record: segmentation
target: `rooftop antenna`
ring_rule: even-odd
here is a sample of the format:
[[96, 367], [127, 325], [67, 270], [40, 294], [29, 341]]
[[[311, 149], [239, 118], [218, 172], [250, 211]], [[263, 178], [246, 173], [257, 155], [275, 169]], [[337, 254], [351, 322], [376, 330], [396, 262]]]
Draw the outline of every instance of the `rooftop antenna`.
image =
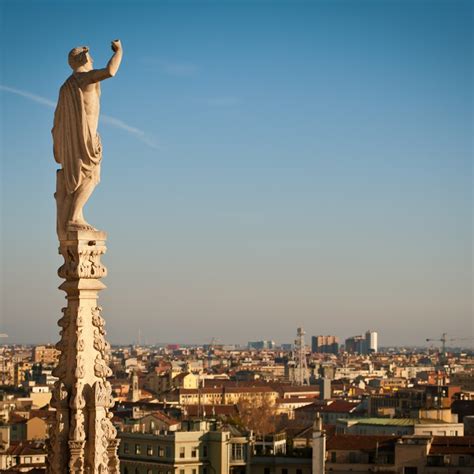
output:
[[309, 385], [308, 370], [306, 358], [306, 347], [304, 339], [305, 331], [300, 326], [297, 330], [297, 338], [295, 341], [296, 350], [297, 354], [297, 380], [296, 378], [297, 385]]

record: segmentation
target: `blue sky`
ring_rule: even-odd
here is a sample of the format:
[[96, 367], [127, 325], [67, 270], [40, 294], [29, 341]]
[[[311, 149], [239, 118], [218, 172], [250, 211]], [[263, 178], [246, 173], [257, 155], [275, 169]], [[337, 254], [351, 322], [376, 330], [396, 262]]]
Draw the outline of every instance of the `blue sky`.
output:
[[472, 336], [472, 2], [463, 1], [333, 1], [95, 2], [5, 1], [0, 2], [2, 54], [0, 70], [1, 144], [1, 330], [9, 333], [11, 342], [55, 341], [62, 300], [56, 269], [61, 263], [56, 251], [54, 188], [55, 172], [50, 131], [59, 87], [70, 73], [66, 55], [73, 46], [88, 45], [98, 68], [109, 60], [111, 39], [121, 38], [125, 55], [118, 76], [103, 83], [100, 131], [104, 147], [102, 181], [85, 210], [87, 220], [109, 233], [107, 290], [100, 296], [112, 342], [134, 342], [139, 327], [146, 342], [209, 342], [213, 336], [226, 343], [266, 338], [290, 343], [299, 324], [310, 334], [356, 335], [369, 328], [379, 331], [381, 344], [419, 344], [446, 331], [453, 336]]

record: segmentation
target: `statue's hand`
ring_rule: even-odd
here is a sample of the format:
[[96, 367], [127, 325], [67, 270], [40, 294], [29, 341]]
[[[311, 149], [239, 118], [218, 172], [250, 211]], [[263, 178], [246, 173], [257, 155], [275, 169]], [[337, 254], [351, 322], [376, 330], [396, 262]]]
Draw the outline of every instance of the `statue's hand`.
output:
[[111, 47], [114, 52], [116, 52], [122, 49], [121, 41], [118, 38], [117, 40], [113, 40], [111, 43]]

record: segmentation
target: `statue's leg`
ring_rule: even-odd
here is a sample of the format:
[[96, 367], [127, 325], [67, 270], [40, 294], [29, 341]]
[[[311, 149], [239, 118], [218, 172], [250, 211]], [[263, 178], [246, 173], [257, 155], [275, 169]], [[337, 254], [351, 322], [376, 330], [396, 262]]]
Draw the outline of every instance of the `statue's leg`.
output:
[[56, 200], [57, 210], [57, 232], [59, 240], [63, 240], [66, 239], [66, 231], [67, 223], [69, 216], [71, 204], [71, 196], [67, 193], [65, 183], [64, 175], [64, 171], [61, 169], [57, 171], [56, 178], [57, 176], [56, 186], [56, 191], [54, 195]]
[[93, 228], [85, 220], [83, 214], [83, 208], [86, 203], [91, 195], [96, 186], [96, 181], [91, 177], [83, 177], [81, 184], [72, 196], [72, 200], [71, 204], [69, 221], [68, 226], [86, 227]]

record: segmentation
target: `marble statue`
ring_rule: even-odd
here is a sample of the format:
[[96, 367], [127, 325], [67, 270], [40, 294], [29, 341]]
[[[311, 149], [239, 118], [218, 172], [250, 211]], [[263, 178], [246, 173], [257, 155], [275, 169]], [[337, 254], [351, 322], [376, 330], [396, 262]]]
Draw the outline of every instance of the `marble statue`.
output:
[[67, 231], [96, 230], [84, 219], [83, 208], [100, 180], [100, 168], [102, 156], [102, 144], [97, 130], [100, 108], [100, 82], [114, 76], [118, 70], [122, 59], [122, 46], [120, 40], [114, 40], [111, 44], [113, 55], [104, 69], [93, 69], [93, 60], [87, 47], [78, 47], [70, 51], [68, 61], [73, 72], [61, 87], [54, 117], [54, 125], [52, 131], [55, 161], [61, 165], [61, 169], [57, 171], [57, 186], [55, 195], [57, 206], [57, 232], [60, 241], [66, 239]]

